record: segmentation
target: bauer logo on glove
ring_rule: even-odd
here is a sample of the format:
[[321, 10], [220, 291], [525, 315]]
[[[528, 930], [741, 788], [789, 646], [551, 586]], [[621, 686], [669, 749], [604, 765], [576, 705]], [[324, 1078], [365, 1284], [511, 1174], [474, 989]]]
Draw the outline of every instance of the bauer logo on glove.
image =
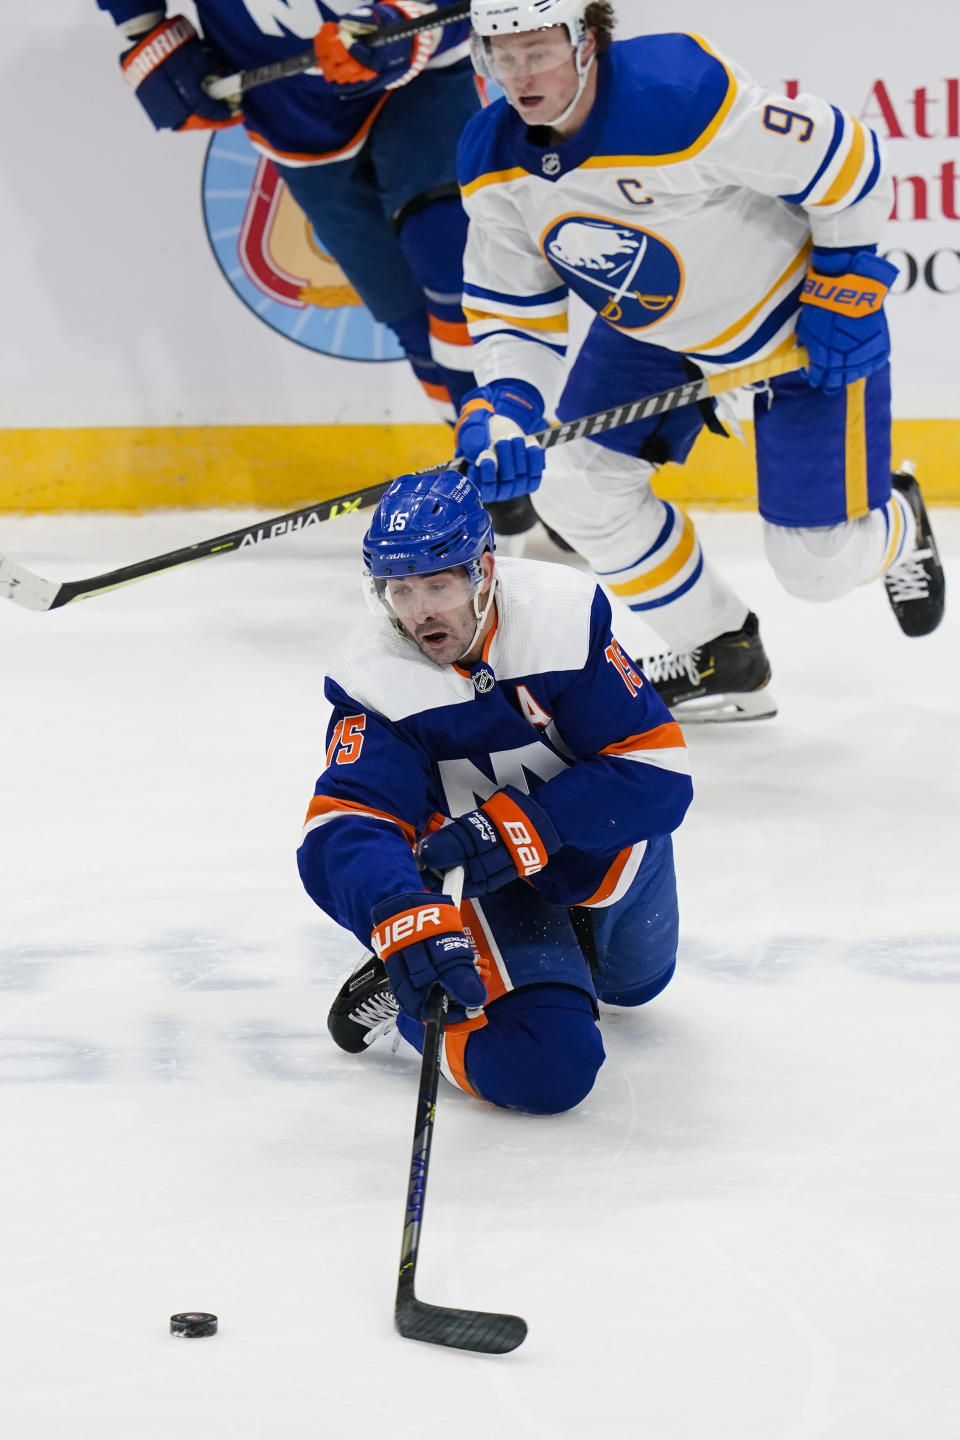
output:
[[468, 1010], [483, 1006], [487, 997], [486, 988], [476, 968], [473, 946], [463, 927], [459, 911], [448, 896], [441, 896], [435, 901], [421, 893], [400, 893], [373, 906], [371, 945], [383, 961], [398, 1004], [407, 1015], [418, 1020], [425, 1019], [431, 993], [437, 984], [441, 985], [455, 1006]]
[[829, 281], [810, 273], [804, 282], [801, 303], [814, 305], [841, 313], [872, 314], [881, 310], [889, 287], [876, 285], [864, 289], [855, 275], [849, 273], [834, 281]]
[[452, 906], [431, 905], [409, 910], [394, 917], [374, 930], [370, 941], [379, 958], [384, 959], [412, 941], [426, 935], [435, 936], [460, 930], [459, 915]]
[[456, 819], [424, 838], [417, 848], [417, 860], [431, 884], [430, 871], [438, 878], [455, 866], [463, 865], [465, 870], [464, 894], [470, 896], [484, 894], [520, 878], [525, 879], [541, 871], [561, 842], [555, 827], [545, 809], [512, 785], [494, 794], [482, 807]]

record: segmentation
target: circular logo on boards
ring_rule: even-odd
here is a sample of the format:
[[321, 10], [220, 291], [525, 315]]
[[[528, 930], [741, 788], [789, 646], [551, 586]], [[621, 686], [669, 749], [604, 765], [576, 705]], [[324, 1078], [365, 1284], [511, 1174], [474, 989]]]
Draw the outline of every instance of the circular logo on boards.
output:
[[657, 323], [675, 308], [683, 287], [683, 269], [678, 255], [664, 240], [637, 226], [591, 215], [569, 214], [556, 221], [541, 236], [541, 247], [548, 262], [577, 294], [615, 328], [627, 330], [644, 329]]
[[405, 358], [393, 332], [373, 319], [333, 258], [326, 252], [271, 161], [254, 149], [241, 125], [214, 133], [207, 150], [202, 179], [202, 204], [207, 237], [222, 273], [238, 298], [262, 321], [290, 340], [322, 354], [360, 361], [392, 361]]

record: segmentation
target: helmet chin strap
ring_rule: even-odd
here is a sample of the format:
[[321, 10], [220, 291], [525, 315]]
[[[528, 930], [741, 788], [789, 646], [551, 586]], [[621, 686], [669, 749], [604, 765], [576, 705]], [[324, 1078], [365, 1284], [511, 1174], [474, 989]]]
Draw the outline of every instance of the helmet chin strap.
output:
[[494, 573], [483, 609], [480, 608], [480, 591], [475, 592], [473, 598], [474, 611], [476, 618], [476, 625], [473, 636], [469, 643], [453, 663], [458, 663], [473, 649], [480, 637], [492, 607], [499, 582], [499, 576]]
[[570, 117], [581, 99], [592, 66], [596, 57], [592, 55], [584, 62], [582, 56], [582, 52], [585, 40], [581, 39], [576, 46], [575, 65], [578, 81], [577, 89], [572, 100], [560, 114], [548, 121], [541, 122], [546, 126], [551, 127], [561, 124]]

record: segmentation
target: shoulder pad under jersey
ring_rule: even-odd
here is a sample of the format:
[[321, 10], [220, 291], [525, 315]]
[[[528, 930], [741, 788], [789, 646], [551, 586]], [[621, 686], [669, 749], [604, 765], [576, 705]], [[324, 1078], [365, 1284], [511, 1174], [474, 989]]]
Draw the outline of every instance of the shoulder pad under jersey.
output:
[[596, 155], [614, 155], [648, 164], [665, 163], [689, 158], [707, 145], [732, 106], [738, 89], [731, 69], [700, 36], [681, 33], [640, 36], [614, 44], [610, 52], [613, 68], [613, 81], [606, 120]]

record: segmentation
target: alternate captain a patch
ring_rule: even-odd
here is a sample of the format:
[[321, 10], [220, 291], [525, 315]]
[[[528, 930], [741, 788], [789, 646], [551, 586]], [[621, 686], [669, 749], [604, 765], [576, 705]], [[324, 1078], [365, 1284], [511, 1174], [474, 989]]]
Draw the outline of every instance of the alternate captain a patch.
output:
[[562, 216], [545, 230], [540, 241], [544, 256], [566, 283], [593, 309], [616, 328], [626, 330], [645, 329], [659, 322], [677, 306], [683, 287], [683, 267], [675, 250], [660, 238], [639, 227], [594, 215], [573, 213]]

